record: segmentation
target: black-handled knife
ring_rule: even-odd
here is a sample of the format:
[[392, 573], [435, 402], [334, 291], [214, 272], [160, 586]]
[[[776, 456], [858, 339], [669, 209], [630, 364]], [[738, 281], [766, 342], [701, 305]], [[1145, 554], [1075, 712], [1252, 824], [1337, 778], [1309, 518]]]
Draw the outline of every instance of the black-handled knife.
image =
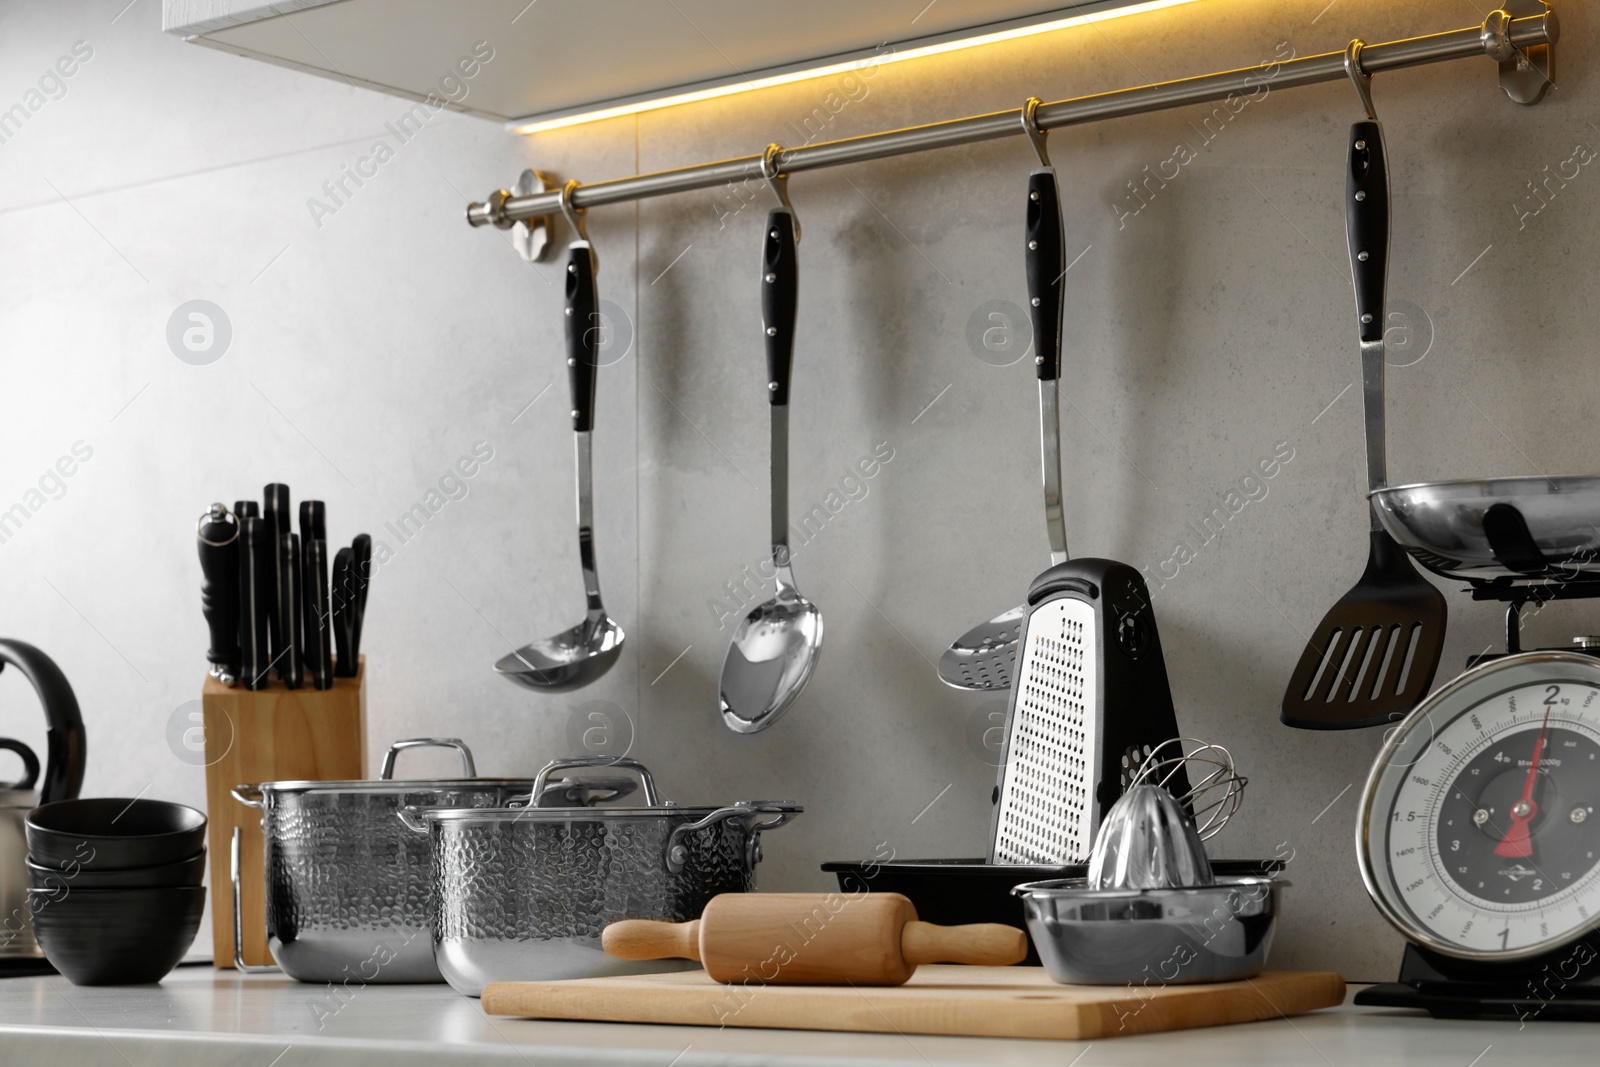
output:
[[253, 500], [241, 500], [234, 502], [233, 513], [241, 524], [245, 518], [260, 517], [259, 504]]
[[352, 649], [352, 635], [351, 622], [355, 604], [354, 592], [352, 584], [352, 566], [353, 550], [349, 547], [342, 547], [335, 554], [332, 567], [332, 604], [331, 615], [336, 652], [334, 677], [354, 677], [357, 672], [357, 661]]
[[306, 669], [316, 690], [331, 689], [333, 674], [332, 651], [333, 630], [329, 601], [329, 578], [326, 542], [320, 538], [302, 542], [304, 575], [305, 653]]
[[299, 506], [299, 530], [303, 552], [309, 548], [309, 542], [314, 540], [327, 541], [325, 502], [318, 500], [303, 500]]
[[203, 578], [201, 594], [203, 611], [210, 633], [210, 646], [206, 657], [212, 665], [210, 673], [225, 685], [233, 686], [240, 670], [240, 618], [239, 525], [234, 517], [221, 502], [213, 504], [197, 525], [198, 548]]
[[353, 659], [359, 662], [363, 629], [372, 563], [372, 539], [369, 534], [361, 533], [354, 538], [352, 545], [351, 578], [355, 596], [354, 612], [351, 623], [351, 654]]
[[269, 660], [281, 679], [285, 677], [283, 672], [286, 659], [286, 635], [292, 635], [292, 628], [286, 628], [278, 610], [278, 592], [282, 579], [278, 538], [290, 531], [291, 520], [289, 487], [281, 483], [269, 483], [263, 488], [262, 518], [266, 525], [267, 534], [271, 539], [268, 562], [270, 573], [269, 594], [267, 604], [269, 631]]
[[299, 536], [293, 533], [282, 533], [278, 537], [277, 613], [282, 625], [283, 646], [279, 652], [282, 658], [278, 662], [279, 675], [289, 690], [300, 688], [303, 680], [301, 649], [303, 637], [303, 618], [301, 604], [303, 577], [301, 566]]
[[261, 517], [249, 516], [240, 522], [238, 561], [239, 565], [241, 666], [240, 677], [246, 689], [259, 690], [268, 685], [270, 663], [266, 605], [274, 598], [266, 581], [272, 572], [266, 523]]

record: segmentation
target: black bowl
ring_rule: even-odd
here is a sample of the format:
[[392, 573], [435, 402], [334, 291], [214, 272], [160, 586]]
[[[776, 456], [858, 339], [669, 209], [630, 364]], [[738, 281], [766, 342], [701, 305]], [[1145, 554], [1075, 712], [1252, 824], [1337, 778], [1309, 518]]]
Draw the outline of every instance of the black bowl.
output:
[[198, 886], [202, 882], [206, 867], [206, 851], [202, 851], [175, 863], [144, 867], [113, 869], [89, 869], [71, 865], [61, 868], [40, 864], [30, 855], [26, 860], [31, 884], [34, 888], [59, 892], [65, 889], [109, 889]]
[[203, 887], [167, 887], [159, 888], [109, 889], [27, 890], [35, 935], [49, 963], [76, 985], [125, 985], [157, 983], [178, 964], [195, 939], [205, 906], [206, 892]]
[[26, 818], [25, 832], [30, 855], [39, 866], [68, 868], [75, 864], [86, 871], [160, 866], [189, 858], [204, 847], [206, 816], [194, 808], [170, 802], [144, 799], [96, 798], [59, 801], [36, 808]]

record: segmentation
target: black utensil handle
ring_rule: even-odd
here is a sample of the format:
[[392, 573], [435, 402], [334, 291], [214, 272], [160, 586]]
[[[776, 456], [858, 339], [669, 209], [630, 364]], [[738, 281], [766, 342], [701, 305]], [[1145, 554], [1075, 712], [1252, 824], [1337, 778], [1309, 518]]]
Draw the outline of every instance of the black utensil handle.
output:
[[203, 580], [201, 592], [202, 609], [210, 634], [209, 662], [224, 668], [231, 674], [237, 671], [240, 657], [239, 576], [239, 531], [230, 523], [208, 518], [198, 529], [198, 548]]
[[303, 579], [301, 568], [299, 537], [293, 533], [282, 533], [278, 539], [278, 618], [280, 618], [282, 647], [275, 653], [281, 657], [278, 662], [279, 675], [289, 689], [298, 689], [304, 680], [301, 653], [303, 637], [303, 615], [300, 602]]
[[569, 246], [566, 282], [565, 330], [572, 401], [573, 428], [575, 432], [589, 432], [593, 420], [601, 327], [596, 280], [588, 241], [579, 241]]
[[350, 617], [354, 607], [351, 580], [352, 548], [342, 547], [335, 553], [332, 569], [331, 615], [336, 652], [336, 659], [333, 672], [335, 677], [355, 677], [357, 662], [351, 650], [351, 638]]
[[258, 502], [251, 500], [242, 500], [234, 502], [233, 513], [241, 524], [247, 518], [260, 517], [260, 510]]
[[1360, 338], [1365, 343], [1383, 339], [1385, 328], [1385, 303], [1390, 245], [1390, 190], [1382, 125], [1375, 121], [1361, 121], [1351, 127], [1349, 169], [1347, 177], [1347, 234], [1354, 281]]
[[325, 502], [318, 500], [303, 500], [299, 506], [299, 529], [303, 551], [311, 541], [318, 540], [326, 541], [326, 513]]
[[332, 625], [328, 613], [328, 573], [326, 543], [323, 539], [302, 540], [304, 592], [303, 596], [306, 669], [316, 690], [326, 690], [332, 686]]
[[267, 619], [267, 604], [274, 596], [267, 583], [274, 570], [267, 557], [267, 527], [265, 519], [255, 516], [241, 519], [239, 562], [241, 656], [240, 678], [246, 689], [255, 690], [264, 689], [268, 682], [269, 649]]
[[1053, 168], [1039, 168], [1029, 175], [1025, 259], [1037, 378], [1043, 381], [1058, 378], [1065, 263], [1064, 226], [1057, 177]]
[[769, 212], [764, 235], [762, 265], [762, 312], [765, 343], [769, 402], [773, 405], [786, 405], [789, 399], [797, 308], [798, 282], [797, 243], [793, 212], [780, 207]]

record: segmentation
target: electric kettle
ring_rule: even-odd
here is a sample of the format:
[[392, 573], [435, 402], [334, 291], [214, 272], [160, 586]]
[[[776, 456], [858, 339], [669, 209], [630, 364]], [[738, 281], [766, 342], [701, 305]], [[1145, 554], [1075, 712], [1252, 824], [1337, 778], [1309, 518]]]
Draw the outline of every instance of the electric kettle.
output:
[[57, 665], [39, 649], [20, 641], [0, 638], [0, 670], [10, 663], [30, 681], [37, 693], [48, 722], [46, 762], [42, 776], [39, 758], [25, 743], [0, 737], [0, 751], [11, 751], [23, 760], [23, 777], [15, 783], [0, 783], [0, 960], [42, 958], [42, 954], [34, 938], [27, 902], [28, 874], [25, 863], [27, 848], [24, 829], [25, 816], [37, 805], [77, 797], [83, 781], [86, 759], [86, 741], [81, 713], [73, 691]]

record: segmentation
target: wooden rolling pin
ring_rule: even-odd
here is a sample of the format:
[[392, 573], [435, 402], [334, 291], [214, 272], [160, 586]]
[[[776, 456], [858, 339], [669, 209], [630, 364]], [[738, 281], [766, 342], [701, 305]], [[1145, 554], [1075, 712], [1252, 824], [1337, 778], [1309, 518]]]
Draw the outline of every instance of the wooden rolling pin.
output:
[[698, 920], [682, 923], [627, 919], [606, 926], [601, 943], [608, 955], [631, 960], [682, 958], [700, 961], [711, 979], [723, 983], [900, 985], [906, 982], [920, 964], [955, 963], [1000, 966], [1021, 962], [1028, 948], [1025, 931], [1003, 924], [938, 925], [919, 921], [912, 902], [901, 894], [879, 892], [850, 897], [836, 893], [730, 893], [714, 897]]

